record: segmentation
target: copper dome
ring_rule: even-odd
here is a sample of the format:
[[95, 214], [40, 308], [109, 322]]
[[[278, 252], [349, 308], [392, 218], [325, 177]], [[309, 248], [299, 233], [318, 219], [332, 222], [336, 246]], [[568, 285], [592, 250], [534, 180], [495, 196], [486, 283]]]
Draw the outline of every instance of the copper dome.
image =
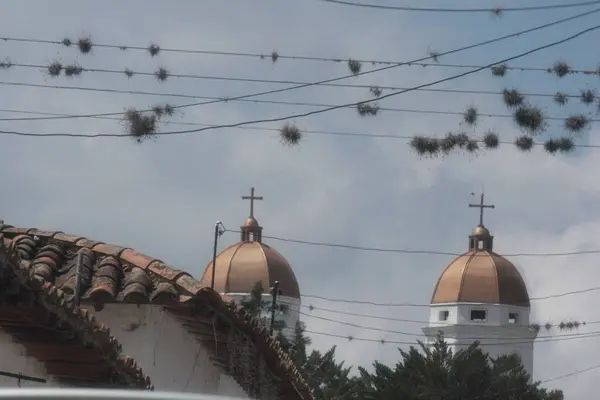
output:
[[[267, 292], [274, 282], [278, 281], [281, 295], [294, 298], [300, 298], [299, 285], [291, 267], [285, 258], [273, 248], [259, 241], [242, 241], [223, 250], [216, 258], [215, 278], [214, 289], [220, 293], [250, 293], [257, 282], [261, 282]], [[204, 272], [202, 279], [203, 284], [210, 286], [212, 277], [212, 262], [210, 262]]]
[[446, 268], [437, 282], [432, 298], [431, 303], [448, 303], [461, 302], [502, 304], [526, 307], [530, 306], [529, 298], [524, 280], [514, 265], [505, 258], [495, 253], [490, 253], [486, 251], [471, 251], [454, 259]]
[[470, 248], [468, 252], [454, 259], [445, 269], [438, 280], [430, 303], [453, 303], [457, 302], [476, 303], [487, 303], [529, 307], [530, 303], [526, 285], [521, 275], [517, 269], [510, 261], [491, 250], [493, 238], [485, 227], [481, 225], [475, 229], [470, 237]]

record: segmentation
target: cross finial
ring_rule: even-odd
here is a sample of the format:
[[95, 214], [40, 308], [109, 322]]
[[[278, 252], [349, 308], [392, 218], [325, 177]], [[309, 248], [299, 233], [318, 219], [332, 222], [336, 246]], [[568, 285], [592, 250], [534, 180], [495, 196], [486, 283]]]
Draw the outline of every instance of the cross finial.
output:
[[263, 197], [261, 196], [254, 196], [255, 190], [254, 186], [253, 188], [252, 186], [250, 196], [242, 196], [242, 200], [250, 200], [250, 217], [254, 218], [254, 200], [263, 200]]
[[[496, 205], [488, 205], [484, 204], [484, 194], [482, 191], [480, 199], [480, 204], [469, 204], [469, 207], [475, 207], [480, 208], [480, 218], [479, 225], [483, 227], [483, 218], [484, 208], [489, 208], [494, 209]], [[471, 195], [476, 195], [473, 193], [471, 193]]]

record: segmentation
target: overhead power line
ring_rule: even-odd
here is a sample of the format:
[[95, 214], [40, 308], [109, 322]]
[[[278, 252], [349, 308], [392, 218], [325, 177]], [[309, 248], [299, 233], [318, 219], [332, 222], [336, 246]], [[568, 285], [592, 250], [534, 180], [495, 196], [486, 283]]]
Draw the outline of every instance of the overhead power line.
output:
[[[143, 46], [127, 44], [103, 43], [92, 43], [93, 48], [98, 48], [113, 49], [121, 51], [142, 51], [150, 54], [154, 54], [151, 48], [156, 49], [161, 53], [174, 53], [239, 57], [254, 58], [276, 60], [295, 60], [329, 62], [339, 63], [351, 59], [362, 63], [376, 65], [389, 65], [393, 66], [406, 65], [423, 65], [419, 62], [458, 52], [466, 49], [457, 49], [449, 52], [445, 52], [427, 56], [411, 62], [392, 60], [385, 60], [369, 59], [362, 57], [330, 57], [310, 56], [294, 54], [288, 55], [273, 51], [266, 53], [260, 53], [216, 50], [202, 49], [193, 49], [166, 47], [155, 45]], [[600, 9], [593, 9], [575, 15], [513, 34], [477, 44], [474, 47], [491, 43], [549, 27], [577, 19], [600, 12]], [[9, 36], [2, 36], [0, 40], [10, 42], [33, 43], [73, 47], [74, 41], [67, 38], [60, 40], [53, 40], [37, 38], [28, 38]], [[522, 67], [507, 67], [508, 70], [513, 69], [518, 70]], [[470, 46], [467, 49], [474, 48]], [[524, 68], [526, 71], [530, 68]], [[546, 70], [541, 68], [538, 70]]]
[[[399, 335], [417, 337], [424, 337], [426, 336], [422, 333], [407, 332], [403, 331], [364, 325], [334, 319], [305, 313], [299, 310], [290, 310], [296, 312], [301, 315], [320, 320], [361, 329], [386, 333], [390, 333]], [[551, 335], [543, 335], [537, 336], [536, 341], [543, 339], [549, 339], [571, 337], [585, 337], [591, 335], [600, 335], [600, 331], [593, 331], [595, 332], [579, 333], [571, 333]], [[506, 344], [510, 344], [510, 342], [527, 340], [529, 337], [503, 337], [493, 340], [499, 340]], [[488, 339], [487, 337], [465, 337], [466, 340], [481, 341]], [[512, 328], [513, 330], [516, 328], [521, 328], [524, 326], [501, 326], [504, 328]], [[459, 326], [457, 323], [451, 326]], [[530, 325], [528, 329], [533, 329]], [[438, 327], [442, 329], [443, 325]]]
[[[318, 335], [332, 337], [343, 339], [350, 341], [360, 341], [384, 344], [405, 345], [414, 345], [414, 342], [395, 340], [390, 340], [382, 338], [378, 339], [374, 338], [360, 337], [352, 335], [344, 335], [318, 331], [306, 330], [303, 332]], [[596, 338], [600, 337], [600, 333], [591, 333], [586, 336], [574, 336], [564, 337], [548, 338], [543, 340], [535, 341], [536, 345], [543, 343], [562, 342], [562, 341], [579, 340], [591, 338]], [[531, 340], [520, 340], [522, 341], [504, 342], [506, 341], [491, 343], [482, 343], [482, 345], [489, 346], [504, 346], [508, 344], [514, 345], [531, 343]], [[294, 330], [294, 328], [286, 327], [287, 330]]]
[[[302, 294], [302, 298], [311, 298], [325, 301], [338, 303], [357, 304], [374, 306], [385, 307], [422, 307], [427, 308], [431, 307], [431, 304], [419, 303], [405, 303], [381, 302], [367, 301], [351, 299], [333, 298], [324, 296], [307, 294]], [[523, 302], [528, 300], [531, 301], [538, 301], [564, 297], [596, 291], [600, 291], [600, 287], [597, 286], [593, 287], [577, 290], [543, 296], [534, 297], [530, 297], [527, 299], [520, 299], [517, 301]]]
[[[263, 84], [264, 83], [286, 85], [304, 85], [322, 87], [341, 87], [364, 88], [370, 88], [376, 85], [352, 84], [320, 83], [292, 80], [283, 80], [260, 78], [252, 78], [228, 76], [192, 74], [188, 74], [168, 72], [167, 79], [173, 78], [207, 80], [238, 82]], [[157, 71], [136, 71], [128, 69], [92, 68], [84, 67], [78, 64], [72, 64], [80, 70], [79, 74], [84, 73], [100, 73], [125, 75], [129, 78], [136, 76], [140, 76], [157, 77]], [[469, 69], [482, 68], [481, 64], [461, 64], [439, 63], [426, 63], [418, 62], [405, 65], [410, 66], [432, 67], [443, 68]], [[0, 69], [6, 70], [12, 68], [30, 68], [44, 71], [48, 69], [49, 65], [10, 62], [5, 62], [5, 67]], [[553, 73], [552, 67], [513, 67], [505, 66], [506, 70], [511, 70], [523, 72], [527, 71], [534, 72]], [[596, 68], [580, 69], [569, 68], [569, 74], [600, 75], [600, 69]], [[483, 68], [492, 68], [486, 66]]]
[[[424, 88], [470, 75], [489, 67], [523, 57], [530, 54], [564, 43], [590, 32], [600, 29], [600, 25], [596, 25], [564, 39], [547, 44], [505, 59], [489, 64], [484, 67], [472, 70], [456, 75], [438, 80], [380, 96], [380, 100]], [[371, 102], [372, 100], [343, 104], [322, 109], [280, 117], [252, 120], [229, 124], [225, 124], [209, 127], [185, 130], [153, 133], [155, 136], [176, 135], [199, 132], [217, 129], [230, 128], [268, 122], [277, 122], [319, 114], [351, 106], [356, 106]], [[41, 134], [36, 134], [12, 131], [2, 131], [7, 134], [18, 134], [24, 136], [41, 136]], [[92, 137], [92, 135], [71, 134], [67, 133], [63, 134], [53, 134], [54, 137], [60, 136], [83, 137]], [[115, 113], [105, 113], [103, 114], [90, 114], [97, 116], [115, 115]], [[175, 106], [172, 108], [180, 108], [184, 106]], [[105, 136], [103, 135], [95, 135], [94, 137]], [[205, 105], [210, 102], [204, 102]], [[45, 136], [50, 137], [47, 133]]]
[[[0, 130], [0, 135], [11, 136], [43, 138], [45, 137], [49, 138], [64, 137], [84, 139], [89, 138], [114, 138], [129, 139], [132, 137], [127, 134], [86, 134], [42, 133], [33, 133], [13, 131], [6, 131]], [[413, 137], [409, 136], [388, 134], [378, 134], [351, 132], [332, 131], [320, 130], [303, 130], [303, 134], [312, 134], [334, 136], [352, 137], [375, 138], [411, 140]], [[37, 115], [62, 116], [69, 114], [64, 114], [12, 109], [0, 109], [0, 112], [7, 112]], [[233, 129], [242, 129], [245, 131], [254, 131], [262, 133], [271, 132], [279, 132], [278, 128], [255, 126], [237, 127]], [[170, 125], [193, 126], [216, 126], [218, 125], [195, 122], [187, 122], [165, 121], [163, 123]], [[574, 144], [572, 145], [577, 148], [600, 149], [600, 145], [582, 144]], [[121, 121], [121, 118], [115, 117], [102, 117], [90, 116], [89, 118]], [[545, 142], [534, 142], [533, 146], [543, 146]], [[499, 141], [499, 144], [514, 144], [513, 142], [507, 141]], [[281, 238], [270, 237], [275, 240], [285, 240]], [[295, 241], [301, 243], [309, 244], [311, 242]], [[375, 251], [379, 249], [367, 249], [373, 251]], [[482, 143], [482, 138], [477, 140]], [[336, 245], [335, 247], [342, 247]]]
[[[384, 316], [362, 313], [342, 311], [328, 308], [318, 307], [311, 305], [300, 305], [300, 307], [311, 311], [321, 311], [325, 313], [343, 315], [347, 316], [364, 318], [394, 322], [410, 323], [422, 325], [421, 326], [429, 324], [430, 321], [426, 320], [419, 320]], [[569, 323], [568, 321], [561, 324], [553, 324], [549, 323], [545, 324], [540, 324], [530, 323], [531, 327], [538, 325], [542, 328], [547, 329], [566, 327]], [[472, 324], [457, 324], [450, 322], [439, 321], [435, 322], [441, 325], [464, 326], [472, 326]], [[580, 325], [593, 325], [600, 324], [600, 320], [596, 320], [594, 321], [584, 321], [580, 322]], [[291, 307], [296, 305], [280, 299], [280, 303]], [[498, 326], [497, 328], [515, 329], [512, 326]], [[307, 315], [313, 316], [309, 312]]]
[[341, 5], [365, 8], [370, 8], [386, 10], [406, 11], [427, 12], [465, 13], [490, 12], [496, 14], [501, 14], [507, 12], [541, 11], [589, 6], [591, 5], [600, 4], [600, 1], [592, 1], [569, 3], [565, 3], [549, 5], [514, 7], [480, 8], [441, 8], [437, 7], [429, 8], [402, 6], [395, 6], [365, 3], [343, 0], [319, 0], [321, 1]]
[[[250, 99], [244, 99], [232, 100], [227, 97], [221, 96], [205, 96], [180, 93], [130, 90], [111, 88], [106, 88], [83, 86], [76, 86], [56, 85], [9, 81], [0, 81], [0, 85], [22, 87], [28, 87], [46, 89], [84, 91], [133, 95], [199, 99], [234, 101], [263, 104], [301, 105], [320, 106], [324, 106], [317, 103], [311, 103], [293, 102], [272, 100]], [[485, 90], [426, 88], [415, 90], [417, 91], [437, 93], [462, 94], [476, 94], [502, 96], [505, 93], [501, 91]], [[375, 85], [351, 84], [326, 84], [322, 86], [326, 86], [365, 89], [370, 89]], [[554, 98], [557, 93], [522, 92], [524, 93], [519, 93], [525, 97], [535, 97]], [[383, 90], [405, 90], [407, 87], [385, 86], [381, 86], [377, 85], [377, 88]], [[565, 98], [581, 98], [581, 93], [577, 94], [564, 93]], [[373, 98], [374, 102], [378, 98]]]
[[[25, 137], [46, 138], [50, 138], [65, 137], [83, 139], [94, 138], [106, 138], [129, 139], [132, 137], [127, 134], [111, 134], [107, 133], [89, 134], [49, 133], [37, 133], [0, 130], [0, 135]], [[303, 130], [303, 134], [311, 134], [332, 136], [391, 139], [412, 140], [412, 136], [385, 134], [379, 134], [352, 132], [317, 130]], [[62, 116], [66, 116], [70, 114], [55, 113], [13, 109], [0, 109], [0, 112], [7, 112], [37, 115]], [[245, 131], [254, 131], [262, 133], [271, 132], [279, 132], [279, 129], [265, 126], [249, 126], [247, 127], [235, 127], [232, 129], [242, 129]], [[197, 122], [187, 122], [166, 121], [162, 122], [169, 125], [194, 126], [219, 126], [214, 124], [209, 124]], [[600, 145], [582, 144], [574, 144], [574, 147], [580, 148], [599, 149]], [[87, 118], [121, 121], [121, 118], [115, 117], [90, 116]], [[543, 146], [544, 142], [534, 142], [533, 145], [538, 146]], [[507, 141], [499, 141], [500, 144], [513, 144], [513, 142]], [[271, 239], [278, 240], [285, 240], [281, 238], [270, 237]], [[311, 244], [310, 242], [296, 241], [300, 243]], [[343, 247], [341, 246], [331, 246], [334, 247]]]
[[[27, 117], [8, 117], [0, 118], [0, 121], [31, 121], [54, 120], [61, 120], [66, 118], [71, 119], [77, 118], [71, 114], [61, 113], [52, 113], [38, 112], [26, 110], [0, 109], [0, 111], [7, 112], [11, 112], [27, 114], [34, 114], [47, 115], [49, 116]], [[466, 112], [462, 111], [432, 110], [386, 107], [378, 107], [378, 111], [383, 111], [414, 114], [444, 115], [455, 116], [464, 116]], [[333, 107], [336, 105], [321, 103], [281, 101], [274, 101], [248, 100], [251, 102], [276, 104], [288, 106], [311, 107]], [[510, 114], [486, 113], [488, 112], [478, 111], [478, 117], [485, 118], [491, 118], [514, 119], [514, 115]], [[94, 118], [116, 120], [122, 120], [118, 117], [106, 117], [90, 115], [80, 118]], [[552, 121], [563, 121], [569, 117], [547, 116], [544, 119]], [[600, 122], [600, 119], [589, 118], [588, 122]], [[353, 110], [356, 107], [346, 107]], [[176, 121], [172, 124], [178, 124]]]
[[[305, 245], [348, 249], [352, 250], [376, 252], [389, 253], [418, 254], [429, 255], [460, 256], [466, 253], [460, 253], [456, 252], [429, 250], [422, 250], [395, 248], [390, 248], [372, 247], [356, 245], [334, 243], [304, 240], [263, 235], [262, 238], [271, 240], [301, 244]], [[600, 254], [600, 249], [588, 250], [561, 252], [547, 252], [539, 253], [527, 252], [503, 254], [504, 257], [552, 257], [597, 254]], [[226, 232], [241, 233], [241, 231], [227, 229]], [[481, 255], [486, 257], [488, 255]]]
[[[237, 96], [228, 99], [228, 101], [256, 97], [314, 86], [334, 82], [383, 71], [451, 54], [457, 53], [491, 44], [557, 25], [600, 12], [600, 8], [569, 17], [510, 34], [480, 42], [448, 51], [438, 53], [409, 61], [357, 73], [324, 80], [277, 89]], [[519, 58], [526, 55], [573, 39], [587, 32], [583, 31], [578, 34], [559, 42], [557, 42], [521, 55], [491, 64], [487, 68], [491, 66]], [[221, 102], [224, 100], [210, 100], [212, 101], [198, 102], [174, 106], [175, 109], [180, 109]], [[424, 85], [407, 89], [402, 92], [422, 89], [440, 82]], [[123, 112], [92, 114], [98, 116], [104, 116], [123, 115]], [[474, 72], [470, 71], [457, 77], [464, 76]], [[103, 45], [103, 47], [114, 47], [114, 45]], [[182, 132], [176, 133], [174, 132], [169, 134], [189, 133], [191, 132]], [[141, 111], [152, 111], [151, 109]], [[216, 129], [215, 126], [209, 129]]]

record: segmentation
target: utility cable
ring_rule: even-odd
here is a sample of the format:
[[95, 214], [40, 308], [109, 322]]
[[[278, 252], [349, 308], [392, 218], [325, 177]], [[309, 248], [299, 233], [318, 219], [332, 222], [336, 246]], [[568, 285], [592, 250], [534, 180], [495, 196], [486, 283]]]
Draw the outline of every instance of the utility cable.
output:
[[[388, 98], [423, 88], [424, 88], [470, 75], [497, 64], [502, 63], [523, 57], [530, 54], [564, 43], [590, 32], [600, 29], [600, 24], [593, 27], [586, 29], [568, 37], [530, 50], [508, 58], [489, 64], [484, 67], [472, 70], [456, 75], [419, 85], [408, 89], [387, 94], [380, 96], [379, 99]], [[371, 100], [342, 104], [327, 108], [280, 117], [252, 120], [229, 124], [224, 124], [210, 127], [206, 127], [194, 129], [153, 133], [154, 136], [177, 135], [200, 132], [217, 129], [230, 128], [260, 123], [271, 122], [277, 122], [319, 114], [351, 106], [357, 106], [373, 101]], [[67, 133], [56, 133], [51, 135], [55, 137], [61, 136], [68, 137], [92, 137], [107, 136], [110, 134], [86, 135]], [[50, 134], [41, 134], [11, 131], [0, 131], [0, 133], [12, 134], [26, 136], [45, 136], [50, 137]], [[92, 114], [87, 116], [97, 116], [116, 115], [115, 114]], [[173, 108], [180, 108], [183, 106], [174, 106]], [[135, 136], [131, 134], [127, 136]]]
[[[318, 130], [302, 130], [303, 134], [310, 134], [354, 137], [391, 139], [412, 140], [412, 136], [385, 134], [380, 134]], [[0, 130], [0, 135], [26, 137], [64, 137], [65, 134], [60, 133], [56, 134], [50, 133], [46, 134], [11, 131], [6, 131]], [[132, 138], [127, 134], [69, 134], [69, 138], [78, 138], [82, 139], [91, 138]], [[0, 112], [6, 112], [36, 115], [64, 116], [68, 114], [12, 109], [0, 109]], [[263, 133], [268, 132], [279, 132], [281, 129], [263, 126], [249, 126], [247, 127], [234, 127], [234, 129], [242, 129], [246, 131], [255, 131]], [[162, 123], [169, 125], [192, 126], [219, 126], [214, 124], [209, 124], [198, 122], [163, 121]], [[574, 143], [573, 146], [577, 148], [599, 149], [600, 145], [584, 144], [580, 144]], [[122, 118], [114, 117], [91, 116], [87, 118], [109, 120], [122, 121]], [[514, 144], [514, 142], [501, 140], [498, 144]], [[533, 146], [543, 146], [545, 142], [533, 142]], [[276, 240], [284, 240], [280, 238], [266, 237]], [[310, 242], [308, 242], [297, 241], [306, 244]], [[482, 142], [482, 139], [477, 140]]]
[[[300, 308], [309, 310], [310, 311], [321, 311], [325, 313], [372, 319], [395, 322], [409, 323], [418, 324], [422, 326], [429, 324], [431, 322], [427, 320], [418, 320], [376, 315], [363, 313], [351, 312], [327, 308], [319, 307], [311, 305], [300, 305]], [[532, 323], [528, 325], [533, 329], [538, 325], [541, 331], [541, 328], [548, 330], [555, 328], [563, 329], [569, 326], [576, 327], [575, 325], [580, 326], [584, 326], [600, 324], [600, 320], [593, 320], [595, 321], [569, 322], [565, 322], [558, 324], [538, 324]], [[441, 326], [457, 326], [461, 327], [466, 326], [474, 326], [471, 324], [460, 324], [444, 321], [437, 321], [435, 322]], [[290, 311], [299, 313], [302, 311], [291, 308], [298, 305], [281, 300], [280, 303], [286, 305]], [[514, 329], [513, 326], [504, 325], [500, 326], [495, 327], [500, 328]], [[312, 313], [303, 313], [312, 317]]]
[[[464, 116], [466, 112], [462, 111], [434, 110], [387, 107], [378, 107], [376, 108], [380, 111], [414, 114], [437, 115]], [[46, 113], [40, 112], [40, 114], [55, 114], [51, 116], [41, 117], [10, 117], [0, 118], [0, 121], [37, 121], [62, 119], [63, 116], [71, 116], [71, 114], [61, 113]], [[302, 102], [297, 102], [275, 101], [272, 102], [259, 100], [247, 100], [251, 102], [264, 103], [272, 103], [289, 106], [312, 107], [336, 107], [332, 104]], [[488, 113], [490, 112], [477, 111], [477, 117], [486, 118], [514, 119], [514, 115], [510, 114]], [[545, 119], [551, 121], [563, 121], [569, 117], [566, 116], [561, 117], [555, 116], [546, 116]], [[89, 116], [85, 118], [94, 118], [120, 120], [122, 118], [116, 117]], [[18, 113], [34, 114], [38, 112], [25, 110], [23, 111], [12, 111]], [[587, 122], [600, 122], [600, 119], [594, 118], [588, 118]], [[347, 109], [354, 109], [355, 107], [348, 106]], [[2, 112], [12, 112], [3, 110], [11, 110], [9, 109], [3, 109]]]
[[[419, 250], [396, 248], [384, 248], [345, 244], [303, 240], [273, 236], [263, 235], [262, 238], [272, 240], [284, 242], [294, 243], [313, 246], [339, 248], [362, 251], [389, 253], [416, 254], [429, 255], [456, 256], [460, 256], [465, 254], [465, 252], [460, 253], [456, 252], [428, 250]], [[561, 252], [541, 252], [539, 253], [527, 252], [503, 254], [502, 257], [555, 257], [596, 254], [600, 254], [600, 248], [593, 250], [588, 250]], [[241, 233], [241, 231], [227, 229], [226, 232]], [[480, 256], [489, 257], [483, 251]]]
[[[353, 323], [315, 315], [292, 309], [289, 311], [295, 311], [300, 315], [324, 321], [371, 331], [396, 334], [406, 336], [421, 337], [425, 337], [425, 335], [421, 333], [415, 333], [397, 330], [376, 327]], [[543, 339], [569, 337], [583, 337], [589, 335], [600, 335], [600, 331], [592, 331], [594, 332], [578, 333], [567, 333], [552, 335], [545, 335], [537, 336], [536, 340]], [[530, 337], [504, 337], [493, 340], [509, 341], [528, 340]], [[503, 328], [515, 330], [523, 327], [533, 330], [532, 326], [513, 325], [511, 326], [502, 326]], [[485, 337], [465, 337], [466, 340], [483, 340], [490, 339]], [[442, 329], [445, 327], [441, 325], [439, 326], [432, 326], [432, 328], [437, 328]], [[458, 324], [453, 324], [450, 326], [458, 326]], [[473, 325], [462, 324], [473, 327]]]
[[[313, 334], [323, 336], [345, 339], [349, 341], [360, 341], [384, 344], [405, 345], [414, 345], [414, 342], [394, 340], [388, 340], [383, 338], [379, 339], [338, 334], [327, 332], [307, 330], [304, 330], [305, 333]], [[550, 338], [542, 340], [535, 341], [535, 344], [558, 342], [574, 340], [579, 340], [591, 338], [599, 338], [600, 333], [592, 333], [587, 336], [567, 337]], [[519, 341], [495, 343], [481, 343], [481, 345], [488, 346], [498, 346], [515, 345], [528, 344], [532, 343], [532, 340], [522, 340], [524, 341]], [[284, 329], [295, 331], [295, 328], [285, 327]]]
[[362, 3], [344, 0], [319, 0], [325, 2], [340, 5], [364, 8], [371, 8], [385, 10], [407, 11], [428, 12], [465, 13], [490, 12], [496, 14], [501, 14], [506, 12], [541, 11], [579, 7], [583, 7], [598, 4], [600, 3], [600, 1], [590, 1], [549, 5], [534, 6], [516, 7], [481, 8], [425, 8], [405, 6], [390, 6], [386, 5]]
[[[92, 43], [92, 48], [103, 48], [124, 51], [130, 50], [147, 52], [152, 55], [158, 49], [158, 53], [175, 53], [205, 55], [228, 56], [254, 58], [276, 60], [295, 60], [329, 62], [338, 63], [351, 59], [365, 64], [380, 65], [398, 65], [409, 64], [404, 61], [367, 59], [363, 58], [347, 57], [327, 57], [309, 56], [294, 54], [290, 55], [282, 54], [273, 51], [266, 53], [241, 52], [203, 49], [195, 49], [164, 47], [156, 45], [144, 46], [127, 44], [105, 43]], [[60, 40], [55, 40], [36, 38], [29, 38], [9, 36], [1, 36], [0, 41], [10, 42], [33, 43], [74, 47], [75, 42], [67, 38]], [[559, 20], [509, 36], [514, 37], [522, 34], [549, 27], [597, 13], [600, 9], [593, 9]], [[418, 62], [430, 59], [434, 59], [443, 55], [452, 54], [446, 52], [433, 55], [411, 63], [417, 65]], [[508, 69], [522, 69], [519, 67], [508, 67]], [[494, 40], [502, 40], [510, 37], [503, 37]], [[487, 9], [490, 11], [495, 9]]]
[[[383, 307], [420, 307], [427, 308], [431, 307], [431, 304], [417, 303], [389, 303], [357, 300], [351, 299], [333, 298], [322, 296], [309, 294], [305, 295], [303, 293], [302, 297], [337, 303], [358, 304]], [[536, 297], [530, 297], [527, 299], [514, 299], [518, 302], [538, 301], [564, 297], [581, 294], [592, 292], [599, 291], [600, 287], [597, 286], [583, 289]]]
[[[387, 66], [357, 73], [329, 79], [288, 87], [232, 97], [228, 101], [256, 97], [314, 86], [334, 82], [383, 71], [439, 57], [446, 55], [453, 54], [516, 37], [563, 23], [571, 21], [586, 16], [600, 12], [600, 8], [569, 17], [510, 34], [480, 42], [470, 45], [420, 58], [410, 61]], [[491, 64], [486, 68], [509, 61], [552, 46], [560, 44], [573, 39], [587, 32], [583, 31], [574, 36], [529, 52], [521, 55]], [[174, 106], [175, 109], [180, 109], [221, 102], [224, 100], [210, 100], [212, 101], [198, 102], [185, 104]], [[123, 112], [93, 114], [72, 116], [72, 118], [91, 116], [102, 116], [123, 115]], [[408, 91], [418, 90], [442, 82], [434, 82], [434, 83], [406, 89], [398, 94]], [[461, 77], [473, 73], [473, 70], [456, 77]], [[151, 109], [141, 111], [152, 111]]]
[[[111, 88], [106, 88], [83, 86], [75, 86], [40, 84], [26, 82], [4, 81], [0, 81], [0, 85], [6, 86], [27, 87], [43, 89], [69, 90], [91, 92], [110, 93], [132, 95], [184, 98], [247, 102], [261, 104], [301, 105], [314, 106], [326, 106], [317, 103], [280, 101], [274, 100], [246, 99], [232, 100], [225, 96], [205, 96], [180, 93], [130, 90]], [[477, 94], [499, 96], [505, 95], [503, 91], [468, 89], [423, 88], [415, 91], [437, 93], [460, 94]], [[376, 88], [382, 90], [405, 90], [406, 87], [367, 85], [359, 84], [326, 84], [322, 86], [364, 89]], [[556, 93], [524, 92], [518, 92], [525, 97], [533, 97], [552, 98], [556, 97]], [[583, 94], [561, 93], [567, 98], [581, 99]], [[374, 97], [372, 101], [376, 101], [378, 97]]]

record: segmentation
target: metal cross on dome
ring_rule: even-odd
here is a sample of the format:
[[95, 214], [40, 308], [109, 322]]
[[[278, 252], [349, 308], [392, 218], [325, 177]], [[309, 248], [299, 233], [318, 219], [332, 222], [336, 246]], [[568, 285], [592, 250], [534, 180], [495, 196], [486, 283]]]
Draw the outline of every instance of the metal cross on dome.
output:
[[255, 190], [254, 186], [253, 188], [252, 186], [250, 196], [242, 196], [242, 200], [250, 200], [250, 217], [254, 218], [254, 200], [263, 200], [263, 197], [261, 196], [254, 196]]
[[[483, 216], [484, 210], [485, 208], [489, 208], [494, 209], [496, 205], [488, 205], [484, 204], [484, 194], [482, 191], [480, 198], [480, 204], [469, 204], [469, 207], [475, 207], [480, 208], [480, 220], [479, 225], [483, 227]], [[475, 195], [475, 193], [471, 193], [471, 195]]]

